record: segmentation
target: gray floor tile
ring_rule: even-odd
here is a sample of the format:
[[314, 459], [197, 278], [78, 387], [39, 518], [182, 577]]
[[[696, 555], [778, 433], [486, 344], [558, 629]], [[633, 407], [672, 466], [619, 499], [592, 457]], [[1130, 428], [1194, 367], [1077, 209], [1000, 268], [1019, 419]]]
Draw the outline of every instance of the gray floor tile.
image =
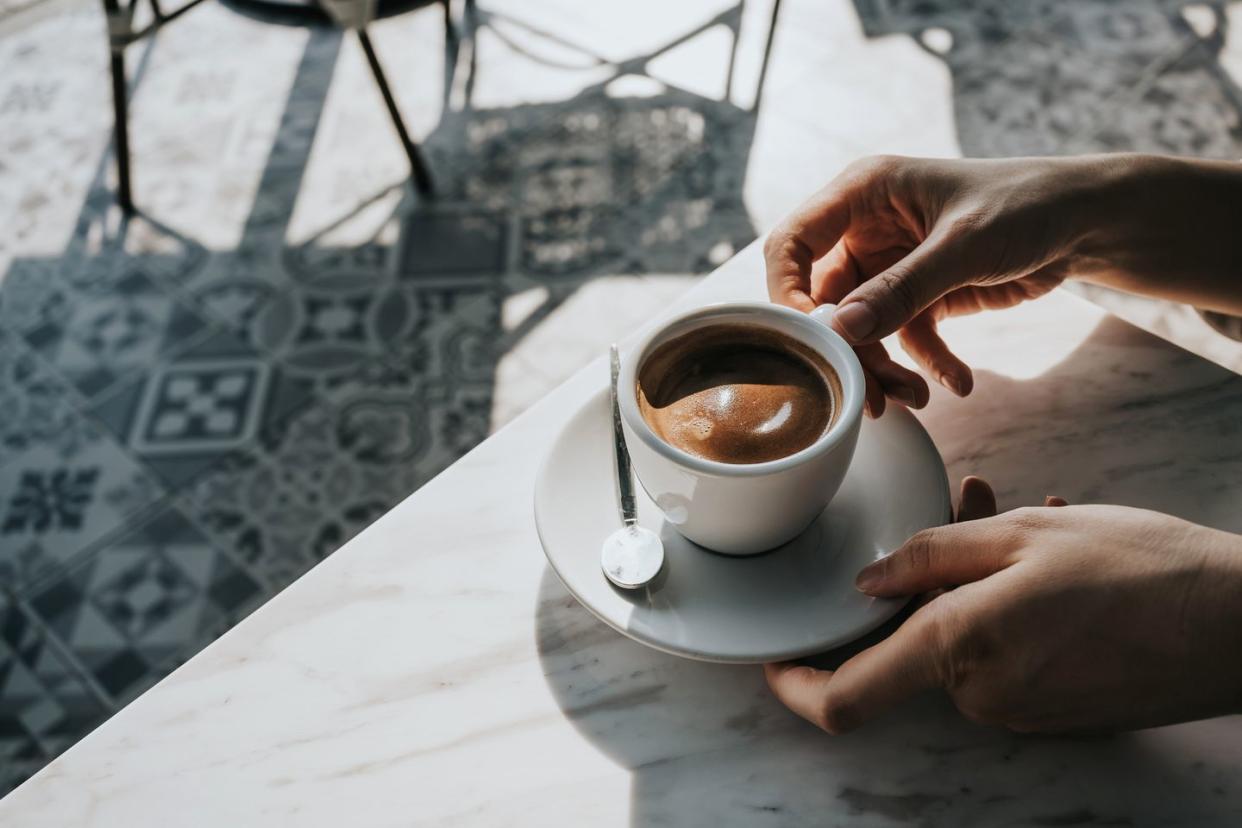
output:
[[459, 279], [465, 276], [492, 277], [507, 270], [508, 248], [508, 220], [505, 214], [476, 208], [468, 204], [417, 210], [406, 222], [399, 271], [402, 278], [413, 279], [450, 276]]
[[1234, 160], [1242, 156], [1242, 113], [1234, 103], [1242, 100], [1242, 93], [1220, 69], [1215, 51], [1210, 44], [1197, 43], [1151, 78], [1149, 82], [1121, 97], [1107, 108], [1099, 130], [1072, 143], [1067, 148], [1075, 152], [1129, 151], [1192, 155]]
[[[88, 286], [74, 284], [62, 273], [58, 279], [48, 279], [40, 286], [38, 300], [25, 310], [15, 326], [28, 345], [85, 397], [95, 397], [121, 379], [166, 356], [183, 349], [207, 329], [200, 317], [153, 285], [148, 278], [135, 271], [118, 279]], [[10, 288], [7, 278], [2, 289]]]
[[129, 453], [154, 471], [170, 489], [176, 489], [236, 453], [252, 450], [258, 442], [311, 399], [310, 383], [290, 376], [290, 372], [274, 358], [258, 352], [232, 333], [218, 330], [175, 357], [153, 367], [91, 406], [90, 412], [104, 424]]
[[1153, 68], [1191, 45], [1189, 35], [1152, 1], [1119, 5], [1099, 0], [1072, 3], [1059, 0], [1041, 0], [1029, 3], [900, 2], [872, 4], [863, 17], [872, 36], [901, 31], [917, 37], [933, 27], [947, 32], [942, 58], [951, 73], [959, 138], [965, 155], [981, 156], [1036, 155], [1063, 152], [1065, 143], [1095, 131], [1105, 123], [1110, 101], [1146, 79]]
[[0, 594], [0, 771], [0, 795], [37, 770], [104, 720], [110, 712], [61, 653], [49, 642], [41, 627], [24, 607]]
[[255, 578], [218, 548], [179, 512], [169, 507], [93, 554], [29, 596], [29, 606], [83, 666], [114, 705], [124, 704], [261, 604], [267, 593]]
[[73, 394], [66, 384], [54, 376], [34, 353], [17, 336], [0, 329], [0, 413], [0, 466], [38, 443], [59, 445], [63, 454], [69, 454], [76, 434], [74, 427], [78, 420], [72, 404]]
[[102, 431], [78, 415], [51, 441], [35, 441], [0, 467], [0, 579], [11, 590], [21, 591], [60, 571], [84, 550], [124, 525], [132, 516], [164, 495], [162, 486]]
[[[278, 591], [330, 553], [430, 477], [426, 467], [445, 464], [441, 457], [446, 450], [455, 459], [458, 448], [450, 443], [454, 426], [443, 422], [469, 417], [469, 405], [431, 411], [403, 397], [358, 399], [339, 412], [327, 407], [311, 409], [292, 422], [275, 445], [229, 462], [194, 482], [179, 498], [183, 510], [221, 545], [244, 562], [259, 576], [269, 594]], [[448, 432], [449, 444], [432, 444], [436, 427]]]

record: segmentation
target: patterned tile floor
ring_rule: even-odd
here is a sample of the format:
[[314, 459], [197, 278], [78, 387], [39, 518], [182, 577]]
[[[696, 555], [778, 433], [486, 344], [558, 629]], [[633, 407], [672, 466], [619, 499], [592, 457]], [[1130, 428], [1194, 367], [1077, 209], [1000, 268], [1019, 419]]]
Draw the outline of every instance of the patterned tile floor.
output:
[[37, 16], [20, 0], [0, 7], [0, 415], [0, 791], [17, 784], [355, 534], [741, 246], [855, 155], [881, 151], [989, 155], [1138, 148], [1236, 158], [1242, 145], [1233, 6], [1081, 1], [784, 0], [770, 53], [773, 2], [575, 4], [560, 0], [490, 1], [455, 49], [446, 46], [439, 12], [425, 9], [375, 24], [373, 33], [414, 132], [425, 142], [441, 194], [421, 203], [402, 185], [403, 163], [353, 39], [336, 30], [267, 25], [209, 3], [130, 52], [137, 216], [125, 220], [111, 205], [103, 31], [96, 5], [59, 1]]

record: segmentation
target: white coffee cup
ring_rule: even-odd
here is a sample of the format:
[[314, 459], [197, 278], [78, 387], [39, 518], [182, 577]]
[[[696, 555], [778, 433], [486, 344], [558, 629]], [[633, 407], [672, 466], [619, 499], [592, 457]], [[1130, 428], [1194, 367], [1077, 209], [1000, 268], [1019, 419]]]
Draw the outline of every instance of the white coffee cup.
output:
[[[681, 314], [642, 339], [621, 364], [618, 393], [623, 429], [637, 478], [671, 525], [692, 542], [724, 554], [743, 555], [766, 551], [793, 539], [810, 525], [835, 495], [851, 462], [861, 424], [865, 392], [864, 374], [852, 348], [827, 325], [834, 306], [824, 305], [809, 315], [771, 303], [736, 302], [712, 305]], [[757, 325], [790, 336], [822, 356], [837, 373], [842, 387], [841, 411], [827, 431], [813, 444], [784, 458], [753, 464], [733, 464], [699, 458], [668, 444], [653, 432], [640, 413], [637, 398], [637, 375], [646, 358], [661, 344], [692, 331], [723, 324]]]

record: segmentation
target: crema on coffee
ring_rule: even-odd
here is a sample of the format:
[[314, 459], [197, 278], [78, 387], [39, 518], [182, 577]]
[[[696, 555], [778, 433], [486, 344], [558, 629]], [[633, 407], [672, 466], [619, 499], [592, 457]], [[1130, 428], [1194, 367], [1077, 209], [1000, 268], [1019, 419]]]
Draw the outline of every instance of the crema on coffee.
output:
[[813, 444], [832, 427], [839, 412], [842, 395], [840, 379], [824, 357], [796, 339], [766, 327], [723, 322], [684, 334], [657, 346], [640, 365], [636, 389], [639, 408], [646, 423], [660, 439], [685, 452], [708, 460], [736, 464], [754, 464], [789, 456]]

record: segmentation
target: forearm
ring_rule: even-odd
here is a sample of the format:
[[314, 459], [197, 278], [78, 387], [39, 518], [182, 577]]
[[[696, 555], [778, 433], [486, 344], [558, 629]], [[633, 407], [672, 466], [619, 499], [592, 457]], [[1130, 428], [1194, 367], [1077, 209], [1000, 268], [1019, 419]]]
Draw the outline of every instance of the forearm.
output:
[[1079, 173], [1096, 183], [1084, 194], [1080, 189], [1069, 212], [1082, 227], [1070, 268], [1073, 277], [1129, 292], [1180, 302], [1233, 315], [1242, 315], [1242, 163], [1131, 155], [1085, 157]]

